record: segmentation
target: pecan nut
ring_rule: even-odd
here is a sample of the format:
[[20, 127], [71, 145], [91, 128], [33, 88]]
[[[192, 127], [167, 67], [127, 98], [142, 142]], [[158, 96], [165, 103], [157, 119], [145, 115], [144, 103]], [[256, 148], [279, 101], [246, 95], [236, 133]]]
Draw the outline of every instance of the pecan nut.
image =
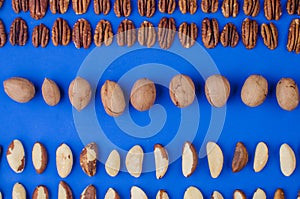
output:
[[0, 0], [0, 8], [1, 8], [4, 2], [4, 0]]
[[86, 13], [90, 3], [90, 0], [72, 0], [72, 7], [75, 13], [75, 14], [79, 15], [77, 14], [82, 14]]
[[94, 0], [94, 10], [95, 14], [99, 14], [104, 13], [102, 14], [107, 15], [109, 13], [111, 6], [110, 0]]
[[263, 39], [264, 43], [269, 49], [274, 50], [278, 45], [278, 31], [275, 25], [276, 24], [271, 23], [269, 24], [263, 23], [261, 26], [261, 35]]
[[198, 28], [196, 24], [194, 23], [192, 23], [188, 24], [187, 22], [183, 22], [179, 27], [178, 34], [180, 42], [184, 48], [188, 48], [192, 47], [195, 43], [197, 39], [198, 35]]
[[114, 11], [117, 17], [126, 17], [130, 16], [130, 15], [132, 11], [131, 0], [115, 0], [114, 7]]
[[138, 41], [140, 45], [144, 46], [151, 47], [155, 44], [156, 40], [156, 32], [154, 27], [153, 24], [147, 21], [144, 21], [140, 26], [139, 30], [138, 31]]
[[69, 4], [69, 0], [50, 0], [50, 11], [54, 14], [58, 13], [59, 14], [63, 14], [67, 12]]
[[138, 11], [141, 16], [145, 16], [149, 18], [153, 16], [155, 12], [156, 8], [155, 7], [156, 5], [155, 0], [138, 0]]
[[48, 0], [29, 0], [29, 4], [30, 16], [34, 19], [38, 20], [44, 17], [46, 13], [48, 5]]
[[264, 12], [266, 19], [271, 20], [279, 20], [282, 14], [282, 9], [280, 0], [264, 0]]
[[85, 19], [80, 19], [74, 24], [72, 32], [72, 39], [75, 46], [78, 49], [82, 47], [86, 49], [89, 48], [90, 44], [91, 44], [92, 36], [91, 26], [89, 22]]
[[223, 16], [227, 18], [233, 16], [231, 17], [236, 17], [238, 15], [239, 9], [239, 4], [237, 0], [224, 0], [222, 4], [222, 10]]
[[97, 25], [94, 34], [94, 41], [95, 45], [99, 47], [103, 45], [103, 44], [106, 46], [112, 45], [111, 44], [113, 40], [113, 36], [112, 27], [109, 21], [105, 20], [100, 20]]
[[223, 46], [226, 47], [231, 46], [229, 47], [234, 47], [238, 44], [239, 40], [239, 35], [237, 29], [235, 25], [231, 23], [227, 23], [224, 27], [220, 37], [220, 41]]
[[1, 19], [0, 22], [0, 47], [3, 47], [5, 45], [6, 41], [6, 34], [5, 27]]
[[286, 7], [288, 14], [293, 15], [293, 14], [297, 14], [300, 15], [300, 0], [288, 0], [286, 6]]
[[298, 55], [300, 52], [300, 19], [293, 19], [291, 23], [290, 23], [288, 36], [287, 49], [290, 52], [295, 51]]
[[244, 0], [243, 10], [244, 10], [245, 15], [255, 17], [259, 14], [260, 8], [260, 1], [258, 0]]
[[161, 19], [158, 26], [158, 42], [161, 48], [164, 49], [169, 49], [173, 43], [176, 32], [176, 24], [174, 18], [167, 18], [165, 17]]
[[256, 46], [258, 35], [258, 24], [255, 20], [251, 20], [248, 18], [247, 18], [243, 21], [242, 26], [242, 39], [243, 43], [247, 49], [252, 49]]
[[217, 12], [219, 4], [219, 0], [202, 0], [201, 3], [201, 8], [204, 13], [213, 13]]
[[182, 14], [186, 14], [187, 12], [191, 14], [194, 14], [196, 12], [197, 8], [197, 0], [179, 0], [178, 5], [179, 3], [179, 8]]
[[10, 27], [9, 40], [12, 45], [16, 45], [23, 46], [25, 45], [28, 39], [28, 27], [26, 23], [23, 19], [18, 17], [18, 18], [15, 19]]
[[117, 37], [117, 42], [119, 46], [123, 46], [128, 45], [126, 46], [131, 47], [136, 41], [136, 30], [134, 25], [132, 21], [127, 19], [124, 19], [120, 24], [118, 28]]
[[34, 27], [32, 34], [32, 43], [34, 47], [38, 47], [41, 46], [42, 48], [46, 47], [49, 41], [49, 30], [44, 24], [40, 24], [40, 25]]
[[205, 18], [202, 22], [202, 39], [203, 43], [206, 48], [212, 48], [216, 47], [219, 41], [219, 27], [218, 22], [215, 18], [211, 19]]
[[54, 46], [62, 45], [65, 46], [69, 44], [70, 40], [71, 31], [69, 26], [66, 20], [65, 20], [61, 18], [57, 18], [53, 25], [52, 30], [52, 41]]
[[28, 0], [12, 0], [12, 8], [14, 11], [14, 12], [18, 14], [19, 12], [24, 11], [22, 12], [27, 12], [29, 8], [29, 4]]
[[174, 0], [159, 0], [158, 7], [159, 11], [162, 13], [166, 13], [171, 14], [175, 11], [176, 5], [176, 1]]

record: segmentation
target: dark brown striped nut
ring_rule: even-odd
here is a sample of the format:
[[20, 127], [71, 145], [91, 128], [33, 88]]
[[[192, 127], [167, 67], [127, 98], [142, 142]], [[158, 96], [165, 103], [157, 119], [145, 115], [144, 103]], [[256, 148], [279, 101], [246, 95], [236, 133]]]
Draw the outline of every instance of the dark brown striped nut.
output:
[[90, 177], [95, 175], [96, 174], [97, 164], [98, 148], [96, 143], [93, 142], [88, 144], [82, 149], [80, 156], [80, 165], [83, 171]]
[[252, 49], [256, 46], [258, 35], [258, 24], [255, 20], [251, 20], [248, 18], [247, 18], [243, 21], [242, 26], [242, 39], [243, 43], [247, 49]]
[[58, 199], [73, 199], [73, 196], [72, 191], [68, 184], [66, 182], [62, 181], [60, 181], [58, 188]]
[[261, 26], [261, 35], [263, 39], [264, 43], [270, 50], [274, 50], [278, 45], [278, 31], [275, 25], [276, 24], [271, 23], [269, 24], [263, 23]]
[[86, 49], [91, 45], [92, 39], [92, 33], [91, 26], [87, 20], [82, 18], [83, 19], [76, 20], [78, 21], [74, 24], [72, 32], [72, 39], [75, 46], [78, 49], [82, 47]]
[[145, 16], [149, 18], [153, 16], [155, 12], [156, 8], [156, 5], [155, 0], [138, 0], [138, 11], [141, 16]]
[[283, 189], [279, 188], [275, 191], [274, 196], [273, 198], [276, 199], [285, 199], [285, 195]]
[[94, 0], [94, 10], [95, 14], [99, 14], [104, 13], [102, 14], [106, 15], [110, 12], [111, 4], [110, 0]]
[[114, 11], [117, 17], [126, 17], [130, 16], [130, 15], [132, 11], [131, 0], [115, 0], [114, 7]]
[[1, 8], [4, 2], [4, 0], [0, 0], [0, 8]]
[[300, 52], [300, 19], [293, 19], [291, 23], [290, 22], [288, 37], [287, 45], [287, 49], [289, 52], [293, 52], [293, 51], [297, 53], [298, 55]]
[[162, 13], [172, 14], [175, 10], [176, 6], [176, 1], [174, 0], [159, 0], [158, 7], [159, 11]]
[[245, 15], [255, 17], [259, 14], [260, 8], [260, 0], [244, 0], [243, 10], [244, 10]]
[[217, 12], [219, 5], [219, 0], [202, 0], [201, 3], [201, 8], [204, 13], [213, 13]]
[[232, 162], [232, 172], [238, 172], [240, 171], [247, 165], [248, 161], [248, 154], [247, 150], [245, 146], [242, 142], [238, 142], [236, 145]]
[[114, 36], [112, 31], [112, 27], [109, 21], [105, 20], [100, 20], [97, 25], [95, 29], [94, 36], [94, 42], [97, 47], [99, 47], [103, 45], [107, 46], [111, 45], [111, 44], [113, 40], [113, 36]]
[[288, 14], [293, 15], [293, 14], [297, 14], [300, 15], [300, 0], [288, 0], [286, 6], [286, 7]]
[[49, 197], [49, 195], [47, 187], [43, 186], [44, 185], [40, 185], [36, 187], [33, 193], [32, 198], [33, 199], [48, 199]]
[[52, 80], [47, 78], [45, 78], [43, 83], [42, 86], [42, 95], [45, 102], [50, 106], [54, 106], [58, 104], [60, 100], [61, 97], [59, 88], [56, 83]]
[[61, 18], [57, 18], [53, 25], [52, 30], [52, 41], [54, 46], [62, 45], [65, 46], [69, 44], [70, 40], [71, 31], [69, 26], [66, 20], [65, 20]]
[[180, 42], [184, 48], [188, 48], [192, 47], [195, 43], [198, 37], [198, 28], [196, 24], [194, 23], [192, 23], [188, 24], [187, 22], [183, 22], [179, 27], [178, 34]]
[[230, 17], [236, 17], [238, 15], [239, 9], [239, 4], [237, 0], [224, 0], [222, 4], [222, 10], [223, 16], [227, 18]]
[[285, 110], [290, 111], [294, 110], [298, 105], [299, 103], [299, 92], [297, 84], [293, 79], [289, 78], [281, 78], [278, 82], [276, 88], [276, 93], [277, 101], [280, 107]]
[[90, 2], [90, 0], [72, 0], [72, 7], [75, 13], [75, 14], [79, 15], [77, 14], [83, 14], [87, 12]]
[[182, 14], [191, 13], [189, 14], [194, 14], [197, 10], [197, 0], [179, 0], [178, 5], [179, 3], [179, 8]]
[[50, 11], [54, 14], [58, 13], [59, 14], [63, 14], [67, 12], [69, 5], [69, 0], [50, 0]]
[[164, 49], [169, 49], [173, 43], [175, 37], [176, 31], [176, 24], [174, 18], [167, 18], [165, 17], [161, 19], [158, 26], [158, 42], [161, 48]]
[[136, 29], [133, 22], [131, 20], [125, 19], [120, 24], [118, 28], [117, 37], [117, 42], [119, 46], [123, 46], [127, 45], [129, 47], [133, 46], [136, 41]]
[[211, 19], [205, 18], [202, 22], [202, 39], [203, 43], [206, 48], [212, 48], [216, 47], [219, 41], [219, 27], [218, 22], [215, 18]]
[[44, 17], [47, 11], [48, 5], [48, 0], [29, 0], [29, 4], [30, 16], [34, 19], [38, 20]]
[[24, 11], [22, 12], [27, 12], [29, 8], [29, 0], [12, 0], [12, 8], [14, 11], [14, 12], [18, 14], [19, 12]]
[[237, 29], [235, 25], [231, 23], [227, 23], [224, 27], [222, 32], [220, 36], [220, 41], [223, 46], [226, 47], [231, 46], [229, 47], [234, 47], [238, 44], [239, 40], [239, 35]]
[[43, 173], [47, 166], [48, 161], [48, 157], [46, 148], [45, 147], [42, 143], [38, 142], [36, 142], [33, 147], [32, 150], [32, 162], [35, 169], [38, 174], [39, 174]]
[[28, 27], [26, 23], [23, 19], [18, 17], [13, 22], [10, 27], [9, 40], [12, 45], [16, 45], [23, 46], [25, 45], [28, 39]]
[[6, 41], [6, 34], [5, 27], [1, 19], [0, 20], [0, 47], [3, 47], [5, 45]]
[[34, 27], [32, 34], [32, 42], [33, 46], [37, 48], [37, 47], [42, 46], [40, 47], [44, 48], [48, 45], [49, 39], [49, 30], [44, 24], [40, 24], [40, 25]]
[[279, 20], [282, 14], [281, 0], [264, 0], [264, 11], [265, 17], [269, 20]]
[[97, 198], [97, 194], [96, 189], [93, 185], [88, 185], [83, 191], [80, 196], [80, 199], [95, 199]]
[[156, 40], [156, 31], [152, 23], [151, 23], [147, 21], [143, 21], [138, 31], [138, 41], [140, 45], [144, 46], [151, 47], [155, 44]]

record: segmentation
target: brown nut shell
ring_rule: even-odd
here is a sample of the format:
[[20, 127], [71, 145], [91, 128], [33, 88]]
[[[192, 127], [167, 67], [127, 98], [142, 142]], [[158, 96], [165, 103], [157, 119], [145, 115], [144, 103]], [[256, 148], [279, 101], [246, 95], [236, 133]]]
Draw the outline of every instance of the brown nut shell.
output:
[[280, 107], [285, 110], [289, 111], [293, 110], [298, 106], [299, 102], [299, 92], [298, 87], [296, 83], [293, 79], [289, 78], [281, 78], [277, 84], [276, 89], [276, 93], [277, 101]]

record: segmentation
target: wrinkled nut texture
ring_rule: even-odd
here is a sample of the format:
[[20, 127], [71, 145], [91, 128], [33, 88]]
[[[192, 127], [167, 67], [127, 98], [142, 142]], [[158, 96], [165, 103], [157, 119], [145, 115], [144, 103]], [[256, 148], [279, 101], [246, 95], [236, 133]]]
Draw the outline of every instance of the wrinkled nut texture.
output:
[[131, 0], [115, 0], [114, 5], [114, 11], [117, 17], [126, 17], [130, 16], [132, 9], [131, 4]]
[[200, 190], [197, 188], [193, 186], [191, 186], [187, 188], [184, 194], [184, 197], [182, 198], [187, 199], [195, 199], [195, 198], [199, 199], [203, 199], [203, 196]]
[[265, 17], [269, 20], [279, 20], [282, 14], [281, 0], [264, 0], [264, 11]]
[[5, 93], [13, 100], [20, 103], [26, 103], [28, 102], [34, 97], [35, 93], [35, 88], [32, 82], [24, 78], [17, 77], [13, 77], [4, 81], [3, 84]]
[[246, 165], [248, 162], [248, 154], [247, 150], [245, 146], [242, 142], [238, 142], [236, 145], [234, 153], [234, 156], [232, 162], [232, 172], [238, 172], [242, 170]]
[[102, 103], [107, 114], [115, 117], [121, 115], [124, 111], [126, 106], [125, 101], [125, 99], [123, 91], [119, 85], [115, 82], [114, 81], [106, 80], [102, 87], [101, 88], [101, 97]]
[[26, 190], [23, 185], [19, 183], [15, 183], [13, 187], [12, 194], [12, 198], [15, 199], [26, 199]]
[[208, 101], [212, 106], [217, 107], [221, 107], [225, 105], [226, 104], [230, 94], [230, 86], [229, 82], [226, 77], [219, 75], [213, 75], [209, 77], [208, 77], [205, 83], [205, 94]]
[[10, 167], [15, 173], [22, 173], [25, 167], [25, 153], [23, 145], [20, 140], [13, 140], [8, 147], [6, 155], [7, 161]]
[[183, 22], [179, 27], [178, 34], [180, 42], [184, 48], [188, 48], [192, 47], [195, 43], [197, 39], [198, 35], [198, 28], [196, 24], [194, 23], [192, 23], [188, 24], [187, 22]]
[[198, 158], [196, 150], [194, 146], [191, 142], [185, 142], [183, 146], [182, 153], [182, 172], [185, 177], [187, 177], [191, 176], [196, 169], [196, 168], [198, 164]]
[[73, 199], [73, 196], [71, 188], [69, 186], [66, 182], [62, 181], [60, 181], [58, 189], [58, 199]]
[[80, 157], [80, 165], [83, 171], [90, 177], [95, 175], [96, 174], [97, 164], [98, 148], [96, 143], [93, 142], [86, 145], [81, 152]]
[[54, 46], [62, 45], [65, 46], [69, 44], [71, 37], [71, 30], [66, 20], [65, 20], [61, 18], [57, 18], [52, 27], [52, 41]]
[[275, 191], [274, 196], [273, 198], [276, 199], [285, 199], [285, 195], [283, 189], [279, 188]]
[[188, 106], [193, 103], [195, 96], [195, 87], [193, 82], [191, 78], [185, 75], [180, 74], [173, 77], [169, 85], [169, 91], [170, 97], [173, 103], [178, 107], [183, 108]]
[[224, 198], [220, 192], [216, 191], [214, 191], [211, 196], [211, 199], [224, 199]]
[[83, 14], [87, 12], [90, 2], [90, 0], [72, 0], [72, 7], [75, 13], [75, 14], [80, 15], [78, 14]]
[[233, 194], [233, 199], [246, 199], [246, 196], [244, 192], [240, 190], [235, 190]]
[[168, 193], [164, 190], [160, 190], [157, 192], [156, 199], [169, 199]]
[[95, 14], [100, 15], [98, 14], [104, 13], [102, 14], [106, 15], [110, 12], [111, 4], [110, 0], [94, 0], [94, 10]]
[[244, 46], [248, 49], [252, 49], [256, 46], [258, 35], [258, 25], [257, 21], [247, 18], [243, 21], [242, 26], [242, 39]]
[[50, 12], [51, 10], [52, 14], [57, 14], [55, 13], [62, 14], [63, 14], [67, 12], [69, 4], [69, 0], [50, 0]]
[[293, 51], [297, 54], [299, 54], [300, 52], [300, 19], [296, 18], [291, 21], [289, 28], [288, 38], [287, 45], [287, 49], [289, 52], [293, 52]]
[[298, 0], [287, 0], [286, 8], [288, 13], [289, 14], [291, 15], [296, 14], [300, 15], [300, 1]]
[[139, 30], [138, 31], [138, 41], [140, 45], [144, 46], [151, 47], [155, 44], [156, 40], [156, 31], [152, 23], [148, 22], [149, 21], [144, 21], [140, 26]]
[[258, 188], [255, 192], [252, 198], [255, 199], [266, 199], [266, 195], [264, 191], [262, 189]]
[[163, 17], [160, 21], [158, 27], [158, 42], [161, 48], [164, 49], [169, 49], [172, 45], [175, 37], [176, 31], [176, 23], [174, 18], [169, 18]]
[[156, 178], [159, 179], [163, 178], [163, 177], [167, 171], [169, 163], [169, 159], [167, 151], [161, 144], [155, 144], [154, 147], [154, 156], [155, 160], [156, 174]]
[[10, 27], [9, 38], [9, 42], [10, 40], [11, 45], [16, 46], [14, 45], [23, 46], [27, 43], [28, 37], [28, 27], [26, 21], [19, 17], [18, 16], [12, 23]]
[[133, 186], [130, 191], [130, 195], [131, 197], [129, 198], [134, 199], [148, 199], [148, 198], [144, 191], [140, 188], [136, 186]]
[[278, 45], [278, 31], [275, 25], [276, 24], [271, 23], [269, 24], [263, 23], [261, 26], [261, 35], [263, 39], [264, 43], [270, 50], [274, 50]]
[[43, 83], [42, 86], [42, 95], [45, 102], [50, 106], [54, 106], [58, 104], [60, 100], [61, 97], [59, 88], [56, 83], [52, 80], [47, 78], [45, 78]]
[[130, 175], [136, 178], [137, 178], [141, 175], [143, 164], [144, 153], [142, 148], [138, 145], [134, 146], [128, 151], [128, 152], [126, 156], [126, 161], [125, 159], [126, 167]]
[[89, 103], [91, 99], [92, 91], [91, 92], [91, 87], [88, 81], [80, 77], [76, 77], [71, 83], [69, 87], [68, 94], [69, 92], [69, 98], [72, 105], [79, 111], [83, 110]]
[[244, 0], [243, 10], [244, 10], [245, 15], [255, 17], [259, 14], [260, 8], [260, 0]]
[[138, 0], [138, 11], [141, 16], [145, 16], [149, 18], [153, 16], [155, 14], [156, 6], [155, 0]]
[[109, 21], [105, 20], [100, 20], [97, 25], [95, 29], [94, 36], [94, 42], [97, 47], [99, 47], [103, 45], [107, 46], [111, 45], [111, 44], [113, 40], [113, 36], [112, 27]]
[[80, 196], [80, 199], [97, 199], [97, 195], [96, 188], [92, 185], [90, 185], [86, 187], [83, 191]]
[[90, 23], [85, 19], [81, 18], [82, 19], [78, 19], [76, 23], [74, 24], [72, 32], [72, 39], [75, 46], [78, 49], [82, 47], [85, 49], [89, 48], [90, 44], [91, 46], [92, 38], [92, 32]]
[[48, 0], [29, 0], [29, 6], [30, 16], [34, 19], [38, 20], [43, 18], [45, 15], [47, 11], [48, 5]]
[[299, 92], [298, 87], [296, 83], [293, 79], [289, 78], [281, 78], [277, 84], [276, 89], [276, 95], [277, 101], [280, 107], [285, 110], [289, 111], [293, 110], [298, 106], [299, 102]]
[[179, 0], [178, 2], [179, 8], [182, 14], [191, 13], [189, 14], [194, 14], [197, 10], [197, 0]]
[[280, 165], [281, 171], [283, 174], [283, 175], [288, 177], [289, 176], [293, 173], [296, 167], [296, 159], [295, 154], [292, 148], [287, 144], [282, 144], [280, 148]]
[[219, 0], [202, 0], [201, 3], [201, 8], [204, 13], [213, 13], [217, 12], [219, 5]]
[[202, 39], [203, 43], [206, 48], [212, 48], [216, 47], [219, 41], [219, 27], [218, 22], [215, 18], [209, 19], [208, 18], [204, 18], [202, 22]]
[[268, 83], [266, 79], [263, 76], [259, 75], [252, 75], [248, 77], [244, 83], [241, 92], [241, 98], [244, 104], [250, 107], [255, 107], [261, 105], [265, 100], [268, 94]]
[[109, 188], [106, 193], [104, 199], [120, 199], [119, 195], [113, 188]]
[[32, 150], [32, 162], [35, 169], [38, 174], [39, 174], [43, 173], [47, 166], [48, 160], [48, 156], [47, 151], [43, 144], [39, 142], [36, 142], [33, 147]]
[[222, 170], [224, 161], [223, 153], [221, 149], [216, 143], [212, 142], [208, 142], [206, 146], [207, 156], [210, 173], [212, 178], [217, 178], [220, 174]]
[[267, 145], [263, 142], [261, 142], [257, 144], [255, 152], [253, 168], [255, 172], [259, 172], [266, 166], [268, 159], [269, 156], [268, 149]]
[[68, 145], [64, 144], [63, 144], [59, 146], [56, 151], [56, 166], [58, 174], [61, 178], [66, 178], [70, 173], [72, 169], [73, 165], [73, 155], [71, 150]]
[[44, 48], [48, 45], [49, 39], [49, 30], [44, 24], [40, 24], [40, 25], [35, 26], [33, 31], [32, 34], [32, 42], [33, 46], [37, 48], [37, 47], [42, 46], [40, 47]]
[[111, 175], [109, 176], [114, 177], [119, 173], [121, 160], [120, 161], [120, 156], [117, 150], [113, 150], [109, 155], [106, 161], [105, 165], [105, 169], [108, 175]]
[[238, 0], [224, 0], [222, 4], [222, 12], [223, 16], [227, 18], [230, 17], [236, 17], [238, 15], [239, 9], [239, 5]]
[[131, 20], [125, 19], [120, 24], [118, 28], [117, 35], [117, 42], [119, 46], [123, 46], [127, 45], [127, 47], [130, 47], [134, 45], [136, 41], [136, 29], [134, 24]]
[[32, 198], [33, 199], [47, 199], [49, 198], [49, 194], [48, 189], [44, 186], [42, 185], [40, 185], [36, 187], [33, 193]]
[[133, 107], [138, 110], [141, 111], [145, 111], [150, 109], [153, 105], [155, 101], [156, 97], [156, 90], [154, 82], [146, 78], [142, 78], [142, 79], [137, 80], [134, 84], [131, 91], [130, 97], [130, 101]]
[[220, 40], [221, 44], [225, 47], [227, 47], [229, 46], [233, 48], [234, 47], [238, 44], [239, 40], [239, 34], [235, 25], [231, 23], [227, 23], [224, 27], [222, 31], [220, 36]]
[[0, 47], [3, 47], [5, 44], [7, 39], [5, 27], [1, 19], [0, 20]]
[[176, 0], [159, 0], [158, 4], [158, 8], [161, 13], [164, 13], [171, 14], [175, 11], [176, 5]]

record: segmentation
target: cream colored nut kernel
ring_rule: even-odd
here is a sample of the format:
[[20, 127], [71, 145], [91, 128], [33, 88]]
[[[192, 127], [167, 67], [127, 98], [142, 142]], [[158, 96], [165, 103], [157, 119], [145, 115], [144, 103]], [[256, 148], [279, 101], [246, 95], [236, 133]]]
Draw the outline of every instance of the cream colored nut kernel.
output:
[[41, 142], [36, 142], [33, 147], [32, 152], [32, 162], [35, 169], [38, 174], [39, 174], [43, 173], [47, 166], [48, 161], [48, 157], [46, 149], [43, 144], [39, 143]]
[[189, 186], [191, 187], [187, 188], [184, 194], [184, 199], [203, 199], [203, 196], [200, 190], [197, 188], [193, 186]]
[[244, 192], [240, 190], [235, 190], [233, 194], [233, 199], [246, 199], [246, 196]]
[[80, 77], [76, 77], [70, 84], [68, 92], [70, 101], [73, 106], [79, 111], [83, 110], [89, 103], [91, 99], [92, 92], [91, 87], [88, 81]]
[[288, 176], [290, 176], [294, 171], [296, 167], [296, 159], [295, 154], [292, 148], [287, 144], [282, 144], [280, 148], [280, 167], [283, 174], [283, 175]]
[[213, 75], [209, 77], [208, 77], [205, 83], [205, 94], [208, 101], [212, 106], [217, 107], [223, 107], [226, 103], [229, 97], [230, 93], [230, 86], [229, 82], [226, 77], [219, 75]]
[[10, 167], [15, 173], [22, 173], [25, 167], [25, 153], [24, 148], [22, 142], [16, 139], [11, 142], [7, 150], [6, 156], [7, 160], [8, 163]]
[[72, 169], [73, 165], [73, 155], [71, 150], [68, 145], [64, 144], [63, 144], [59, 146], [56, 151], [56, 164], [58, 175], [62, 178], [66, 178], [70, 173]]
[[33, 193], [32, 198], [33, 199], [47, 199], [49, 198], [49, 194], [48, 189], [44, 186], [42, 185], [40, 185], [36, 187]]
[[156, 196], [156, 199], [169, 199], [168, 193], [164, 190], [159, 190]]
[[207, 156], [210, 173], [212, 177], [213, 178], [217, 178], [220, 174], [222, 170], [223, 166], [224, 159], [222, 150], [221, 149], [216, 143], [212, 142], [208, 142], [206, 148], [207, 152]]
[[72, 191], [68, 184], [66, 182], [62, 181], [60, 181], [58, 188], [58, 199], [73, 199], [73, 196]]
[[250, 75], [246, 80], [242, 88], [241, 94], [241, 98], [244, 104], [250, 107], [255, 107], [261, 105], [265, 100], [267, 96], [268, 92], [268, 83], [266, 79], [263, 76], [259, 75]]
[[101, 88], [101, 97], [102, 103], [107, 114], [115, 117], [120, 115], [124, 112], [125, 108], [126, 107], [124, 94], [120, 86], [115, 82], [108, 80], [107, 80]]
[[0, 199], [2, 199], [2, 193], [0, 191]]
[[88, 144], [82, 149], [80, 156], [80, 165], [83, 171], [90, 177], [95, 175], [96, 174], [97, 164], [98, 148], [96, 143], [93, 142]]
[[5, 93], [13, 100], [20, 103], [26, 103], [28, 102], [34, 97], [35, 93], [35, 88], [32, 82], [24, 78], [17, 77], [13, 77], [4, 81], [3, 84]]
[[217, 191], [214, 191], [211, 196], [211, 199], [224, 199], [221, 193]]
[[59, 88], [56, 83], [52, 80], [47, 78], [45, 78], [43, 83], [42, 86], [42, 95], [45, 102], [50, 106], [54, 106], [58, 104], [60, 100], [61, 97]]
[[155, 84], [150, 80], [146, 78], [142, 78], [144, 79], [140, 79], [135, 82], [131, 91], [130, 97], [130, 101], [133, 107], [138, 110], [141, 111], [145, 111], [150, 109], [153, 105], [155, 101], [156, 97], [156, 91]]
[[144, 155], [143, 150], [139, 145], [135, 145], [135, 146], [131, 148], [128, 152], [126, 156], [126, 161], [125, 159], [126, 165], [126, 167], [130, 175], [137, 178], [141, 175], [143, 163], [143, 159]]
[[134, 199], [148, 199], [148, 198], [144, 191], [140, 188], [136, 186], [133, 186], [130, 191], [130, 195], [131, 197], [129, 198]]
[[262, 189], [258, 188], [255, 192], [252, 198], [255, 199], [266, 199], [266, 195], [264, 191]]
[[289, 111], [293, 110], [298, 106], [299, 102], [299, 92], [298, 87], [296, 83], [293, 79], [289, 78], [281, 78], [277, 84], [276, 89], [276, 93], [277, 101], [280, 107], [285, 110]]
[[12, 194], [12, 199], [26, 199], [26, 190], [23, 185], [19, 183], [15, 183], [13, 187]]
[[198, 158], [195, 147], [194, 146], [191, 142], [185, 142], [183, 146], [182, 155], [182, 172], [185, 177], [188, 177], [192, 175], [192, 174], [195, 170], [197, 166], [198, 162]]
[[121, 159], [120, 161], [120, 156], [117, 150], [113, 150], [109, 155], [106, 161], [105, 165], [105, 169], [108, 175], [111, 175], [109, 176], [114, 177], [118, 175], [120, 169], [120, 165]]
[[86, 187], [83, 191], [80, 196], [80, 199], [97, 199], [97, 195], [96, 188], [92, 185], [90, 185]]
[[159, 144], [155, 144], [154, 149], [155, 166], [156, 168], [156, 178], [159, 179], [163, 178], [163, 177], [167, 171], [169, 163], [169, 161], [168, 154], [166, 150], [163, 146]]
[[193, 82], [191, 78], [185, 75], [180, 74], [173, 77], [169, 85], [169, 91], [170, 97], [173, 103], [177, 106], [181, 108], [187, 107], [188, 106], [193, 103], [195, 96], [195, 87]]
[[119, 195], [113, 188], [109, 188], [106, 193], [104, 199], [120, 199]]
[[255, 152], [253, 168], [255, 172], [260, 172], [265, 166], [268, 160], [268, 148], [266, 144], [263, 142], [261, 142], [257, 144]]

